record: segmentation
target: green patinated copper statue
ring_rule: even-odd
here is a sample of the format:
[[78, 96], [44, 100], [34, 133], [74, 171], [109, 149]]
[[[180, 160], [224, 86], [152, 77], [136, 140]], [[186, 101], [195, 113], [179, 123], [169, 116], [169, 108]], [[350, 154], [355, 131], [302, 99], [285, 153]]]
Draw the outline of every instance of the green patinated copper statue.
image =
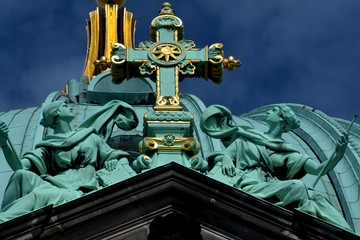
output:
[[125, 169], [128, 162], [129, 153], [120, 150], [116, 150], [109, 147], [105, 140], [109, 137], [112, 127], [116, 124], [120, 129], [131, 130], [137, 126], [138, 120], [132, 107], [125, 103], [118, 101], [112, 101], [107, 104], [98, 112], [84, 122], [75, 130], [71, 130], [70, 123], [74, 117], [71, 107], [62, 101], [54, 101], [44, 107], [41, 124], [45, 127], [54, 129], [54, 133], [45, 137], [42, 142], [38, 143], [35, 149], [23, 155], [20, 160], [12, 149], [11, 144], [7, 137], [8, 127], [1, 121], [0, 126], [0, 143], [7, 162], [15, 172], [9, 181], [5, 192], [0, 215], [0, 223], [15, 217], [51, 204], [55, 206], [72, 200], [90, 192], [111, 184], [110, 180], [105, 177], [114, 171], [118, 182], [131, 176], [131, 169]]
[[[299, 210], [318, 217], [324, 220], [347, 230], [352, 231], [348, 224], [338, 211], [323, 197], [305, 186], [304, 182], [300, 179], [306, 174], [316, 175], [320, 174], [325, 175], [343, 158], [348, 142], [348, 133], [343, 133], [338, 140], [335, 152], [329, 163], [325, 162], [318, 164], [307, 155], [301, 153], [282, 138], [282, 134], [299, 127], [300, 123], [292, 109], [285, 105], [279, 105], [267, 112], [266, 122], [269, 127], [268, 131], [263, 133], [251, 127], [239, 126], [234, 122], [230, 110], [220, 105], [212, 105], [202, 115], [201, 129], [211, 137], [221, 139], [226, 148], [223, 152], [214, 153], [209, 155], [208, 159], [210, 167], [220, 166], [222, 173], [219, 180], [259, 198], [272, 202], [276, 205], [290, 209], [295, 208]], [[326, 171], [321, 170], [326, 166]]]

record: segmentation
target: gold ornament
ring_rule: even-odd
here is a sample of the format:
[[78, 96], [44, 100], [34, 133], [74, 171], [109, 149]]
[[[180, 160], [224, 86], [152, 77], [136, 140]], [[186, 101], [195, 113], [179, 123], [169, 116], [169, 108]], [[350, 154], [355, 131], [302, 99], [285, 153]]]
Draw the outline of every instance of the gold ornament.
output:
[[103, 8], [105, 8], [105, 5], [108, 4], [116, 4], [120, 6], [118, 7], [121, 7], [125, 4], [126, 0], [96, 0], [96, 1], [100, 7], [101, 6]]

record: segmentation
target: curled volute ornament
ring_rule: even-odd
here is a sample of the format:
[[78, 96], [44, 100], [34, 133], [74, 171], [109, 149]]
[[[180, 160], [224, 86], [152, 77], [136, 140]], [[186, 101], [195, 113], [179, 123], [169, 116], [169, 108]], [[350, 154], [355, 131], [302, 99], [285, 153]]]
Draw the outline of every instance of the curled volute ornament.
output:
[[112, 81], [116, 84], [120, 84], [126, 77], [125, 63], [126, 59], [126, 48], [123, 44], [119, 43], [114, 43], [112, 46], [112, 55], [110, 63], [112, 64], [111, 67], [111, 71], [113, 79]]
[[225, 68], [231, 71], [236, 67], [240, 67], [240, 60], [237, 60], [232, 56], [225, 58], [223, 48], [223, 44], [221, 43], [215, 43], [210, 46], [208, 50], [208, 59], [209, 63], [208, 68], [208, 78], [212, 80], [215, 83], [221, 83], [223, 74]]

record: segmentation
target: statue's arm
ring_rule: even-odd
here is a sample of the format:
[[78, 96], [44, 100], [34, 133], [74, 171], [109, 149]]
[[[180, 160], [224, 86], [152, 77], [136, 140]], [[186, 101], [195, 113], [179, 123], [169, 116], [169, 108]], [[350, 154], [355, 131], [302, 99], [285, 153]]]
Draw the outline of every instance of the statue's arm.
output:
[[214, 165], [216, 165], [217, 162], [221, 162], [222, 164], [222, 173], [231, 177], [235, 176], [236, 174], [234, 161], [237, 154], [236, 154], [238, 150], [237, 144], [237, 140], [235, 140], [229, 145], [223, 153], [215, 157], [214, 161]]
[[114, 149], [109, 146], [103, 139], [97, 136], [96, 138], [98, 139], [97, 145], [99, 153], [100, 160], [100, 164], [99, 165], [110, 171], [116, 169], [117, 164], [120, 159], [126, 159], [130, 158], [128, 153], [121, 150]]
[[321, 174], [321, 176], [325, 175], [333, 169], [343, 157], [348, 143], [348, 134], [346, 133], [342, 133], [344, 134], [341, 134], [337, 142], [337, 145], [335, 150], [328, 161], [323, 162], [320, 164], [317, 163], [311, 159], [307, 160], [304, 165], [304, 170], [308, 173], [313, 175], [317, 175]]
[[26, 159], [20, 159], [19, 157], [14, 150], [8, 138], [8, 133], [9, 131], [7, 126], [4, 122], [0, 121], [0, 145], [1, 147], [6, 160], [10, 167], [15, 171], [21, 169], [30, 169], [31, 165], [30, 161]]
[[21, 161], [18, 161], [18, 157], [14, 151], [10, 148], [9, 144], [4, 144], [6, 145], [1, 144], [1, 147], [4, 155], [7, 162], [11, 168], [11, 169], [15, 171], [21, 169], [23, 169], [23, 165], [22, 165]]

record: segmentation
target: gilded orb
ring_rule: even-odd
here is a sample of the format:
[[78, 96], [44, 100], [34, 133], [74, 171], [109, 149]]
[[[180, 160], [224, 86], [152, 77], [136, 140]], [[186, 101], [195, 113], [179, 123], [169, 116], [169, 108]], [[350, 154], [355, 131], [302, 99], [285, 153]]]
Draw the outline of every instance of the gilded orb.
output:
[[120, 6], [118, 7], [121, 7], [125, 4], [126, 0], [97, 0], [95, 1], [99, 4], [98, 5], [104, 8], [105, 6], [105, 4], [116, 4]]

